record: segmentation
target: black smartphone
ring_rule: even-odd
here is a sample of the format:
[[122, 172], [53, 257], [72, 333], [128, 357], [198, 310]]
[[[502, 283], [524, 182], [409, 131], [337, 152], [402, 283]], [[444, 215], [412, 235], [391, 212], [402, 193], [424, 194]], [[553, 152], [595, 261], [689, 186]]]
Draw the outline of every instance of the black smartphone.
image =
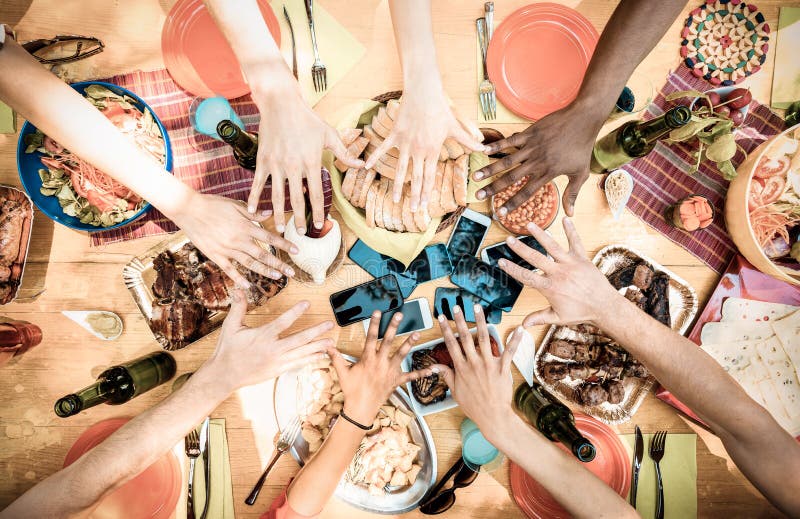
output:
[[[484, 248], [481, 254], [481, 259], [485, 262], [493, 266], [497, 266], [499, 259], [505, 259], [525, 269], [536, 271], [538, 269], [527, 262], [514, 252], [505, 242], [503, 242]], [[517, 238], [520, 242], [546, 256], [547, 252], [534, 236], [527, 235]]]
[[404, 300], [399, 287], [397, 279], [394, 275], [390, 274], [368, 282], [335, 293], [330, 296], [330, 302], [337, 323], [343, 327], [368, 318], [376, 310], [383, 312], [396, 309], [402, 305]]
[[435, 293], [434, 316], [444, 315], [447, 320], [454, 320], [452, 311], [455, 306], [459, 306], [462, 310], [466, 321], [471, 323], [475, 323], [474, 305], [477, 304], [481, 305], [487, 323], [496, 324], [500, 323], [502, 316], [502, 311], [490, 305], [476, 296], [459, 288], [437, 287]]
[[522, 290], [522, 285], [499, 268], [490, 265], [472, 256], [462, 256], [455, 269], [451, 279], [454, 284], [477, 296], [493, 306], [507, 312], [511, 310]]
[[451, 261], [455, 265], [462, 256], [475, 256], [491, 224], [491, 219], [487, 216], [470, 209], [465, 209], [459, 218], [448, 242], [447, 248]]
[[453, 270], [452, 264], [446, 246], [441, 243], [428, 245], [410, 264], [404, 275], [414, 279], [417, 284], [424, 283], [428, 281], [451, 275]]
[[395, 274], [403, 298], [408, 297], [413, 291], [417, 283], [413, 278], [405, 274], [406, 268], [402, 263], [394, 258], [380, 253], [376, 251], [359, 239], [353, 244], [348, 253], [348, 257], [355, 263], [365, 270], [375, 278], [379, 278], [389, 274]]
[[[432, 327], [432, 319], [429, 304], [426, 298], [417, 299], [405, 301], [403, 305], [395, 310], [389, 311], [383, 313], [380, 321], [378, 339], [383, 339], [384, 335], [393, 316], [398, 312], [403, 313], [403, 319], [397, 329], [396, 336], [408, 334], [417, 331], [426, 330]], [[362, 322], [366, 333], [368, 333], [369, 323], [369, 319]]]

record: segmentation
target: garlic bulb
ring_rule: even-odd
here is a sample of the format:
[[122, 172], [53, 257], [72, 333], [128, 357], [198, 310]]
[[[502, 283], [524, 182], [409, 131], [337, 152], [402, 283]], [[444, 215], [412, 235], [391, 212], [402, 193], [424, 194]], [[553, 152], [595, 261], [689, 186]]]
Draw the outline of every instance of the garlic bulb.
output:
[[297, 231], [293, 215], [287, 223], [284, 238], [296, 245], [299, 251], [298, 253], [289, 255], [297, 267], [310, 275], [316, 284], [323, 284], [325, 280], [327, 271], [338, 255], [341, 246], [342, 236], [338, 222], [329, 215], [328, 219], [332, 226], [328, 232], [319, 238], [312, 238], [301, 234]]

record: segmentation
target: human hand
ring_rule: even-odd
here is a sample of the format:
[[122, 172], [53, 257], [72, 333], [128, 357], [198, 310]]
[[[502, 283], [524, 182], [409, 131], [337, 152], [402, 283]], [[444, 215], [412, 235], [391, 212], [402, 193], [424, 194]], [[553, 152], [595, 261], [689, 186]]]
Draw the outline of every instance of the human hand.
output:
[[292, 253], [297, 252], [296, 245], [252, 223], [265, 220], [269, 214], [256, 217], [249, 214], [241, 203], [221, 196], [198, 194], [175, 219], [175, 223], [184, 231], [195, 246], [217, 265], [240, 287], [248, 287], [250, 283], [236, 268], [234, 261], [246, 268], [273, 279], [278, 279], [284, 274], [290, 277], [294, 275], [293, 269], [254, 241], [256, 240]]
[[560, 324], [569, 325], [583, 323], [599, 324], [599, 316], [613, 298], [619, 295], [603, 274], [587, 259], [584, 247], [571, 219], [566, 217], [562, 221], [569, 245], [569, 252], [562, 249], [551, 236], [533, 223], [528, 224], [528, 230], [548, 252], [550, 258], [528, 247], [514, 237], [507, 238], [507, 242], [511, 249], [532, 265], [540, 269], [541, 273], [534, 273], [502, 258], [499, 262], [499, 267], [520, 282], [541, 292], [551, 305], [549, 308], [528, 314], [523, 323], [525, 327], [547, 324]]
[[325, 357], [325, 351], [333, 345], [332, 339], [320, 337], [333, 328], [333, 323], [329, 320], [287, 336], [280, 337], [297, 319], [307, 311], [310, 305], [308, 301], [301, 301], [273, 321], [258, 327], [251, 328], [244, 325], [243, 320], [247, 310], [246, 296], [243, 291], [236, 289], [233, 294], [231, 308], [222, 326], [222, 330], [215, 351], [203, 367], [214, 371], [216, 380], [225, 385], [232, 391], [245, 386], [259, 383], [277, 376], [283, 373], [321, 359]]
[[501, 217], [514, 210], [528, 200], [545, 184], [560, 175], [566, 175], [570, 181], [564, 192], [562, 201], [565, 212], [571, 217], [574, 213], [574, 203], [582, 186], [588, 178], [591, 155], [595, 140], [601, 126], [586, 121], [586, 116], [577, 105], [573, 104], [551, 114], [534, 123], [524, 131], [488, 145], [486, 153], [491, 154], [510, 147], [517, 147], [518, 151], [496, 161], [473, 174], [474, 180], [481, 180], [510, 169], [505, 175], [495, 180], [476, 193], [478, 199], [485, 199], [513, 184], [520, 179], [527, 177], [529, 181], [497, 211]]
[[489, 333], [482, 307], [475, 304], [474, 309], [479, 351], [476, 350], [474, 339], [464, 318], [463, 311], [457, 306], [452, 310], [459, 337], [455, 337], [448, 322], [441, 314], [438, 318], [446, 346], [453, 361], [454, 370], [444, 365], [436, 365], [432, 367], [440, 372], [454, 397], [466, 415], [472, 419], [482, 431], [494, 431], [498, 426], [514, 416], [512, 405], [513, 389], [511, 363], [521, 338], [522, 333], [515, 333], [512, 340], [500, 357], [495, 357], [492, 353]]
[[390, 134], [368, 159], [365, 166], [368, 169], [373, 167], [382, 156], [392, 148], [398, 148], [398, 159], [394, 183], [393, 200], [396, 204], [401, 200], [405, 180], [410, 163], [412, 168], [410, 211], [415, 212], [419, 206], [427, 207], [429, 196], [434, 187], [437, 166], [444, 141], [451, 137], [468, 150], [481, 151], [485, 148], [480, 142], [482, 138], [480, 132], [470, 124], [457, 118], [446, 97], [440, 83], [433, 81], [427, 81], [422, 84], [416, 83], [405, 91], [400, 106], [398, 115]]
[[248, 201], [248, 212], [255, 214], [267, 178], [272, 177], [271, 196], [276, 229], [281, 234], [285, 227], [284, 202], [284, 190], [285, 180], [289, 182], [290, 199], [297, 230], [302, 235], [306, 233], [306, 210], [302, 182], [303, 176], [307, 179], [309, 199], [311, 204], [313, 225], [320, 230], [324, 223], [324, 200], [321, 176], [321, 158], [323, 148], [330, 149], [336, 157], [350, 167], [363, 167], [363, 161], [349, 155], [337, 132], [327, 124], [305, 103], [295, 82], [291, 79], [265, 92], [257, 86], [253, 86], [253, 96], [261, 115], [259, 130], [259, 143], [255, 175]]
[[433, 374], [430, 369], [404, 373], [401, 368], [401, 363], [419, 337], [418, 333], [411, 334], [398, 349], [394, 348], [394, 341], [398, 326], [402, 321], [402, 313], [396, 313], [387, 328], [379, 348], [378, 337], [381, 314], [378, 310], [372, 314], [362, 357], [350, 367], [337, 348], [330, 346], [328, 353], [337, 372], [342, 390], [345, 396], [344, 411], [351, 418], [362, 424], [371, 424], [380, 409], [397, 386]]

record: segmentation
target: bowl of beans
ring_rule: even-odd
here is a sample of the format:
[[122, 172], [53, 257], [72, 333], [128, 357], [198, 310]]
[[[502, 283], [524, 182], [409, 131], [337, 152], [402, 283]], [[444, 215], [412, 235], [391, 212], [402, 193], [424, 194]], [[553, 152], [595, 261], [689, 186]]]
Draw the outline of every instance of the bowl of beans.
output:
[[541, 188], [528, 200], [516, 209], [509, 212], [503, 217], [498, 216], [497, 210], [526, 184], [528, 178], [522, 178], [502, 191], [495, 194], [492, 198], [493, 218], [507, 230], [514, 234], [529, 234], [526, 227], [531, 221], [543, 229], [548, 228], [557, 217], [559, 210], [559, 190], [553, 181], [546, 184]]

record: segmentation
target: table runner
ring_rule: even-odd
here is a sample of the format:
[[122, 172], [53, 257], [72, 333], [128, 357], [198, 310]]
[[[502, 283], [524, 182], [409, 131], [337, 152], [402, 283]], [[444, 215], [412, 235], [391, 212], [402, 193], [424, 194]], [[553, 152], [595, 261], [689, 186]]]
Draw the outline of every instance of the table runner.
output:
[[[687, 173], [695, 161], [691, 155], [697, 148], [697, 142], [670, 144], [659, 143], [651, 153], [622, 167], [633, 176], [635, 183], [633, 193], [627, 207], [639, 218], [672, 241], [686, 249], [717, 273], [721, 274], [737, 250], [725, 228], [724, 213], [725, 196], [729, 183], [713, 163], [707, 160], [701, 164], [698, 172], [691, 176]], [[710, 200], [715, 210], [714, 221], [710, 227], [690, 233], [677, 229], [666, 223], [663, 215], [668, 206], [693, 192], [703, 195]], [[748, 154], [765, 140], [783, 130], [784, 122], [766, 106], [753, 100], [743, 126], [734, 133], [737, 144]], [[706, 91], [711, 87], [708, 83], [695, 77], [684, 67], [680, 67], [677, 72], [672, 73], [644, 115], [645, 120], [661, 115], [673, 103], [665, 101], [665, 96], [673, 92], [692, 89]], [[736, 168], [747, 157], [740, 149], [731, 161]]]
[[[195, 98], [175, 84], [165, 69], [148, 72], [137, 71], [102, 80], [130, 89], [145, 100], [161, 120], [170, 137], [173, 155], [173, 174], [195, 190], [203, 193], [220, 195], [239, 200], [246, 200], [253, 180], [253, 173], [238, 166], [228, 146], [223, 143], [194, 132], [189, 121], [189, 106]], [[176, 232], [179, 228], [154, 207], [143, 218], [125, 227], [91, 234], [91, 245], [96, 246], [153, 235]], [[257, 108], [249, 95], [229, 101], [249, 131], [257, 131], [259, 118]]]

